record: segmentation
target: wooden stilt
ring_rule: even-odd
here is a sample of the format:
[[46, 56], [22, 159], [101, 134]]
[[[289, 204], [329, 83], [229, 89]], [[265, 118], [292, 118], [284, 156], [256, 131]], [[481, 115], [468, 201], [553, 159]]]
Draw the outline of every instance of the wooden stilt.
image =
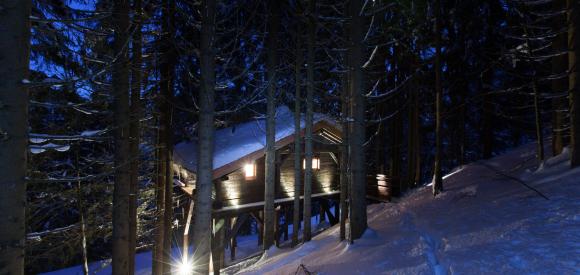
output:
[[333, 225], [337, 223], [338, 223], [338, 218], [337, 220], [336, 215], [333, 215], [328, 204], [328, 201], [324, 200], [322, 200], [321, 203], [321, 207], [328, 217], [329, 221], [330, 224]]
[[[229, 235], [228, 239], [230, 243], [230, 258], [232, 261], [235, 260], [235, 256], [237, 247], [237, 235], [241, 227], [245, 222], [248, 218], [249, 216], [246, 212], [238, 217], [236, 217], [232, 218], [231, 225], [230, 235]], [[262, 222], [258, 219], [255, 220], [258, 224]], [[256, 218], [255, 214], [251, 214], [251, 216]]]
[[289, 239], [288, 232], [289, 221], [293, 218], [292, 217], [290, 214], [290, 207], [288, 206], [284, 208], [284, 222], [283, 229], [284, 241], [286, 241]]
[[232, 219], [236, 219], [234, 218], [226, 217], [224, 218], [225, 224], [225, 232], [224, 245], [224, 249], [229, 249], [230, 247], [230, 240], [232, 225]]
[[231, 239], [230, 252], [230, 257], [231, 261], [234, 261], [236, 257], [237, 241], [237, 236], [235, 235], [233, 235]]
[[274, 236], [274, 243], [276, 247], [279, 247], [280, 232], [279, 225], [279, 216], [280, 210], [278, 207], [275, 211], [274, 226], [274, 231], [275, 229]]
[[340, 202], [335, 200], [334, 211], [335, 217], [339, 217], [340, 215], [339, 216], [340, 210]]
[[214, 226], [212, 242], [211, 241], [212, 250], [213, 270], [215, 275], [219, 275], [221, 270], [224, 266], [224, 250], [225, 226], [225, 222], [224, 218], [214, 220]]
[[262, 211], [258, 211], [256, 215], [256, 213], [251, 213], [249, 214], [253, 217], [257, 224], [258, 234], [258, 246], [261, 246], [263, 241], [263, 216]]
[[263, 211], [261, 211], [259, 212], [260, 222], [260, 232], [259, 239], [258, 241], [260, 246], [264, 245], [263, 244], [264, 230], [264, 222], [263, 224], [264, 215]]
[[[237, 236], [237, 234], [242, 225], [243, 225], [248, 218], [249, 216], [248, 214], [244, 213], [245, 214], [241, 214], [239, 217], [235, 218], [235, 222], [232, 222], [232, 227], [231, 236]], [[253, 214], [252, 216], [254, 216]]]
[[302, 222], [304, 218], [303, 215], [303, 205], [302, 203], [300, 209], [296, 210], [299, 211], [300, 215], [299, 214], [300, 218], [299, 221], [300, 221], [297, 226], [296, 232], [299, 232], [301, 229]]
[[322, 224], [325, 220], [325, 204], [322, 202], [326, 202], [323, 199], [319, 201], [319, 224]]
[[237, 230], [239, 230], [239, 227], [236, 229], [237, 224], [239, 219], [239, 217], [233, 217], [229, 219], [229, 225], [228, 229], [229, 233], [226, 237], [226, 242], [229, 247], [230, 251], [230, 261], [233, 261], [235, 258], [235, 251], [236, 247], [235, 246], [236, 242], [235, 241], [237, 233]]

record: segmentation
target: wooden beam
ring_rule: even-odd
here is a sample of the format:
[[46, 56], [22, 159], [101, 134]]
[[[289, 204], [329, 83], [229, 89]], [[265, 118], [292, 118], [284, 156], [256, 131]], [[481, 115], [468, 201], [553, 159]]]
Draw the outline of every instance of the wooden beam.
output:
[[258, 211], [258, 213], [251, 212], [250, 214], [254, 219], [256, 222], [262, 225], [263, 225], [263, 221], [260, 216], [260, 211]]
[[214, 220], [214, 231], [211, 242], [212, 253], [213, 269], [215, 275], [219, 275], [221, 270], [224, 266], [224, 249], [225, 227], [225, 220], [222, 218]]
[[258, 231], [258, 245], [260, 246], [262, 245], [263, 237], [263, 226], [262, 211], [257, 211], [257, 214], [253, 212], [250, 213], [250, 215], [254, 218], [257, 223]]
[[290, 214], [290, 209], [292, 209], [288, 206], [286, 207], [284, 207], [284, 213], [285, 221], [283, 227], [284, 241], [288, 241], [289, 238], [288, 233], [289, 223], [292, 218], [292, 217]]
[[237, 237], [235, 236], [231, 238], [230, 253], [230, 257], [231, 261], [234, 261], [236, 256], [237, 242]]
[[246, 213], [244, 213], [239, 216], [240, 217], [233, 218], [236, 220], [232, 224], [231, 234], [230, 237], [234, 237], [237, 236], [238, 231], [248, 218], [250, 216]]
[[335, 152], [329, 152], [329, 153], [331, 157], [335, 163], [336, 165], [340, 165], [339, 162], [338, 158], [337, 157]]
[[[236, 239], [237, 233], [240, 227], [239, 225], [243, 224], [243, 220], [241, 223], [239, 217], [232, 217], [230, 223], [232, 226], [230, 230], [230, 234], [227, 239], [229, 243], [230, 249], [230, 259], [231, 261], [235, 260], [236, 249], [237, 243]], [[248, 215], [247, 214], [243, 214], [247, 219]]]
[[325, 217], [325, 205], [323, 204], [324, 200], [319, 200], [319, 223], [321, 223], [326, 220]]
[[280, 212], [278, 208], [275, 209], [274, 228], [275, 232], [274, 233], [274, 243], [276, 247], [279, 247], [280, 230], [279, 225], [279, 212]]
[[225, 234], [224, 249], [226, 249], [230, 248], [230, 240], [232, 225], [232, 220], [236, 221], [235, 220], [235, 216], [234, 218], [225, 217], [224, 219], [225, 223]]
[[[244, 204], [235, 206], [231, 206], [223, 207], [219, 209], [213, 209], [213, 217], [224, 216], [230, 216], [234, 213], [244, 213], [258, 210], [263, 209], [264, 201], [256, 201], [258, 202]], [[338, 196], [341, 192], [337, 190], [336, 191], [332, 191], [325, 193], [320, 193], [312, 194], [312, 198], [329, 198]], [[282, 198], [274, 200], [276, 205], [292, 202], [294, 198], [293, 196], [291, 197]], [[301, 196], [300, 199], [303, 200], [303, 196]]]
[[327, 201], [323, 199], [322, 201], [321, 199], [321, 206], [324, 210], [329, 219], [330, 224], [333, 225], [339, 222], [335, 215], [333, 215], [331, 211]]

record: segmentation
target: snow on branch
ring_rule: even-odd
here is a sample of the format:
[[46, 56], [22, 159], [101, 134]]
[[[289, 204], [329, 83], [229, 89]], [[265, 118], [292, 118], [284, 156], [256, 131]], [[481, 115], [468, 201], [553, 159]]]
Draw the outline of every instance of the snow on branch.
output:
[[105, 139], [108, 137], [97, 136], [107, 131], [105, 130], [96, 130], [94, 131], [85, 131], [78, 135], [51, 135], [47, 134], [29, 133], [29, 137], [33, 143], [42, 143], [40, 142], [35, 142], [31, 139], [40, 140], [44, 140], [49, 141], [47, 140], [62, 141], [73, 141], [77, 140], [90, 141]]
[[366, 69], [372, 62], [372, 61], [376, 55], [376, 54], [378, 50], [378, 46], [375, 46], [369, 58], [362, 67]]
[[402, 87], [404, 87], [407, 83], [410, 80], [419, 72], [418, 68], [414, 73], [405, 78], [401, 83], [392, 89], [384, 93], [376, 95], [372, 95], [378, 85], [375, 84], [375, 85], [371, 91], [364, 96], [368, 98], [369, 99], [374, 100], [386, 98], [391, 96], [396, 93], [400, 91]]
[[41, 241], [42, 237], [43, 237], [50, 234], [56, 234], [72, 230], [76, 230], [79, 226], [79, 224], [73, 224], [68, 226], [52, 229], [39, 232], [35, 232], [29, 233], [26, 236], [27, 240], [40, 241]]

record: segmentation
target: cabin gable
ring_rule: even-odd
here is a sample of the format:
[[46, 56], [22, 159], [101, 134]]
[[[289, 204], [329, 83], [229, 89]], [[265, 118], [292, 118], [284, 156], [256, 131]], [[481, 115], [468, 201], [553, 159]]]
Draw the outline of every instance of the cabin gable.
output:
[[[256, 173], [255, 177], [248, 179], [245, 174], [244, 165], [240, 165], [236, 170], [215, 180], [214, 185], [215, 194], [214, 207], [216, 211], [224, 211], [250, 207], [255, 207], [263, 205], [264, 197], [265, 171], [265, 157], [263, 156], [255, 160], [246, 162], [256, 165]], [[330, 146], [314, 146], [315, 150], [314, 156], [320, 160], [320, 169], [313, 169], [312, 196], [318, 196], [335, 194], [339, 190], [338, 173], [338, 145], [334, 145], [336, 151], [329, 151]], [[277, 168], [275, 188], [275, 201], [282, 202], [291, 200], [295, 197], [294, 178], [294, 162], [295, 156], [293, 151], [294, 143], [289, 143], [277, 150]], [[316, 140], [330, 144], [334, 141], [327, 138], [320, 131], [314, 134]], [[300, 177], [304, 179], [304, 169], [301, 169], [301, 173]], [[303, 179], [301, 182], [301, 195], [303, 195]], [[324, 150], [316, 150], [321, 147]], [[301, 164], [304, 161], [302, 156]]]

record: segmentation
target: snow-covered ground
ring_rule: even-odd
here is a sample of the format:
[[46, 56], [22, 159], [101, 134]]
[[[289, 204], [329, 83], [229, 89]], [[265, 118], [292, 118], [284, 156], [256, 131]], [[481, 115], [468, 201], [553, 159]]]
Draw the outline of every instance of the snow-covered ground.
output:
[[[368, 220], [369, 228], [361, 239], [349, 244], [338, 240], [339, 228], [335, 226], [317, 236], [310, 242], [293, 249], [271, 249], [255, 263], [241, 268], [243, 274], [304, 274], [304, 270], [317, 274], [580, 274], [580, 169], [570, 170], [567, 153], [550, 159], [540, 168], [534, 157], [535, 144], [530, 144], [493, 159], [468, 165], [447, 176], [444, 181], [445, 193], [433, 199], [429, 186], [414, 190], [396, 203], [369, 205], [368, 210]], [[518, 179], [549, 197], [549, 201], [521, 184]]]
[[[256, 257], [260, 255], [262, 247], [258, 243], [258, 238], [257, 234], [237, 236], [236, 258], [231, 261], [229, 248], [225, 250], [225, 259], [228, 266], [247, 259]], [[135, 275], [150, 275], [152, 264], [152, 252], [136, 253], [135, 260], [136, 269]], [[97, 275], [107, 275], [112, 273], [111, 259], [89, 263], [89, 273]], [[82, 266], [78, 265], [63, 269], [46, 273], [43, 275], [83, 275]], [[314, 234], [323, 230], [330, 225], [326, 222], [320, 222], [318, 214], [311, 218], [312, 230]], [[181, 247], [174, 247], [172, 253], [172, 266], [177, 270], [180, 266], [183, 254]], [[289, 225], [289, 238], [293, 231], [292, 225]], [[194, 247], [190, 246], [189, 256], [194, 251]], [[330, 210], [334, 215], [334, 208]], [[252, 261], [245, 261], [246, 265]], [[235, 266], [233, 270], [239, 270]]]
[[[530, 144], [493, 159], [468, 165], [451, 173], [444, 178], [445, 192], [434, 199], [428, 186], [413, 191], [395, 203], [369, 205], [368, 210], [369, 228], [361, 239], [352, 244], [338, 241], [339, 228], [335, 226], [314, 237], [312, 241], [293, 249], [270, 249], [262, 258], [245, 261], [226, 269], [224, 273], [261, 274], [304, 274], [304, 270], [320, 274], [580, 274], [580, 169], [570, 170], [567, 153], [550, 159], [540, 168], [534, 157], [535, 144]], [[256, 235], [238, 237], [237, 259], [253, 255], [259, 251]], [[136, 255], [136, 274], [151, 274], [151, 252]], [[110, 260], [90, 263], [91, 274], [111, 274]], [[80, 265], [46, 274], [55, 275], [83, 274]], [[521, 184], [519, 180], [536, 189], [549, 198], [548, 200]], [[181, 258], [181, 252], [176, 248], [173, 253], [176, 263]], [[314, 230], [318, 229], [316, 215], [312, 221]]]
[[[237, 238], [238, 246], [236, 253], [236, 258], [239, 260], [259, 253], [261, 248], [258, 245], [256, 235], [249, 235], [247, 236], [240, 236]], [[149, 250], [149, 252], [138, 253], [135, 258], [135, 275], [151, 275], [152, 259], [152, 254]], [[106, 260], [89, 263], [89, 273], [97, 275], [107, 275], [112, 273], [111, 261], [110, 260]], [[81, 265], [71, 267], [51, 272], [45, 273], [43, 275], [82, 275], [83, 271]], [[181, 248], [174, 248], [172, 252], [173, 266], [176, 270], [179, 268], [182, 261], [182, 253]], [[229, 250], [226, 250], [225, 258], [227, 263], [230, 263]], [[190, 255], [194, 248], [190, 247]]]

